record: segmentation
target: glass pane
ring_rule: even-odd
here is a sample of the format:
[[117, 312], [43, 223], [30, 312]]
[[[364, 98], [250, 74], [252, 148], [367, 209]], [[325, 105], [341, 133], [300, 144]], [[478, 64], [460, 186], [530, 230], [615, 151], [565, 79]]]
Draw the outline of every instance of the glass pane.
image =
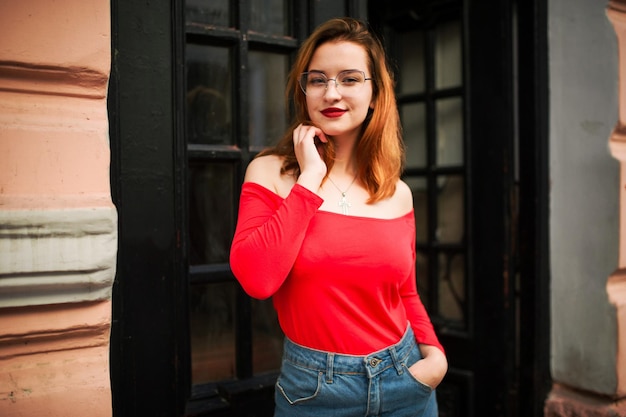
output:
[[459, 20], [439, 25], [435, 31], [436, 88], [442, 88], [457, 87], [462, 85], [462, 61], [461, 38], [461, 29]]
[[414, 203], [414, 210], [416, 225], [416, 241], [419, 243], [426, 243], [428, 238], [428, 223], [427, 188], [427, 183], [425, 178], [413, 177], [406, 177], [404, 180], [412, 191]]
[[256, 0], [251, 2], [251, 15], [250, 30], [266, 34], [285, 35], [289, 34], [287, 11], [287, 5], [285, 0]]
[[414, 103], [410, 104], [405, 104], [400, 106], [400, 114], [406, 148], [406, 162], [408, 168], [417, 168], [426, 166], [427, 149], [426, 146], [426, 130], [425, 107], [424, 103]]
[[399, 56], [401, 57], [399, 65], [399, 72], [398, 76], [399, 82], [399, 92], [403, 94], [410, 93], [419, 93], [424, 91], [425, 81], [423, 42], [424, 34], [420, 31], [412, 31], [399, 34]]
[[185, 0], [185, 17], [187, 23], [198, 23], [229, 27], [230, 25], [230, 15], [229, 0], [212, 0], [208, 1], [204, 0]]
[[437, 101], [436, 107], [437, 111], [437, 165], [463, 165], [463, 130], [462, 101], [460, 98], [451, 98]]
[[235, 298], [236, 290], [235, 283], [226, 283], [191, 286], [189, 296], [190, 306], [191, 361], [192, 369], [192, 384], [198, 384], [225, 379], [234, 378], [235, 361], [234, 317], [235, 313]]
[[252, 299], [252, 306], [253, 346], [253, 372], [256, 374], [280, 369], [283, 347], [283, 343], [284, 337], [279, 325], [276, 313], [271, 300], [260, 300]]
[[464, 321], [465, 301], [465, 290], [464, 255], [457, 253], [441, 253], [439, 256], [439, 315], [448, 319], [460, 321]]
[[416, 256], [417, 270], [416, 268], [417, 282], [417, 290], [422, 302], [426, 306], [427, 310], [430, 307], [429, 290], [428, 269], [429, 271], [428, 262], [428, 258], [426, 253], [417, 250]]
[[189, 261], [190, 265], [228, 262], [230, 245], [234, 229], [234, 200], [233, 196], [234, 170], [231, 165], [224, 163], [207, 163], [191, 162], [189, 170], [189, 234], [190, 238], [189, 247]]
[[249, 112], [250, 116], [249, 123], [250, 144], [254, 147], [264, 147], [276, 143], [285, 131], [287, 123], [287, 111], [285, 105], [284, 94], [287, 76], [287, 69], [288, 61], [286, 55], [261, 52], [250, 52], [249, 56], [250, 68], [250, 92], [249, 99], [250, 107]]
[[232, 105], [231, 80], [232, 69], [229, 49], [211, 46], [187, 44], [186, 48], [187, 116], [187, 134], [189, 143], [202, 144], [230, 144], [232, 139], [232, 116], [231, 111]]
[[437, 218], [437, 227], [436, 232], [438, 241], [444, 243], [462, 243], [464, 236], [464, 182], [461, 176], [438, 177]]

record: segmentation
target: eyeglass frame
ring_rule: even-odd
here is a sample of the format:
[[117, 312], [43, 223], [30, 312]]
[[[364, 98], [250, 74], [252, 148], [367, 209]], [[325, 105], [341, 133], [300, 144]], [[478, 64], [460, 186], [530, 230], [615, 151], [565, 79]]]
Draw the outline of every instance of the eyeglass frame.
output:
[[298, 84], [300, 88], [305, 95], [308, 95], [306, 91], [306, 87], [303, 87], [302, 82], [304, 77], [310, 74], [318, 74], [325, 78], [325, 85], [324, 92], [320, 96], [324, 94], [328, 91], [329, 82], [333, 80], [335, 84], [335, 88], [339, 91], [339, 84], [337, 80], [340, 74], [347, 72], [357, 72], [363, 74], [363, 81], [360, 85], [364, 85], [366, 81], [374, 79], [371, 77], [366, 77], [364, 71], [356, 69], [347, 69], [341, 71], [333, 78], [328, 78], [324, 72], [318, 71], [308, 71], [301, 73], [298, 79]]

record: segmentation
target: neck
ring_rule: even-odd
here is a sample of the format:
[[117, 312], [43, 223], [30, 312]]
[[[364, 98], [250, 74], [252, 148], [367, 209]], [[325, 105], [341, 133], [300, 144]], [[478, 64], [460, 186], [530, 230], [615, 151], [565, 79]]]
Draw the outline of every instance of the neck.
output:
[[332, 168], [329, 174], [335, 178], [342, 178], [347, 177], [352, 178], [356, 176], [357, 174], [356, 162], [352, 161], [348, 162], [345, 162], [341, 160], [336, 160], [334, 163]]
[[357, 167], [356, 156], [353, 150], [353, 146], [347, 146], [343, 144], [336, 144], [335, 153], [335, 159], [330, 174], [336, 177], [354, 177], [357, 173]]
[[354, 163], [355, 159], [355, 150], [357, 145], [358, 139], [357, 135], [354, 133], [352, 133], [339, 136], [331, 136], [334, 144], [335, 150], [336, 163], [340, 165], [343, 163], [348, 169]]

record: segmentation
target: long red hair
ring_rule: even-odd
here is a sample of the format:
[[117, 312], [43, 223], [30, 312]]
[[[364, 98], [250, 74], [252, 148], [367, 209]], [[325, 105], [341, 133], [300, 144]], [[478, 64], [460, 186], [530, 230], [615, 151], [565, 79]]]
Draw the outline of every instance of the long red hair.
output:
[[[284, 158], [281, 172], [299, 176], [300, 170], [293, 147], [293, 131], [300, 123], [311, 124], [306, 103], [306, 98], [298, 83], [299, 76], [307, 70], [313, 55], [319, 46], [327, 42], [348, 41], [362, 46], [368, 55], [368, 66], [372, 78], [374, 107], [369, 112], [363, 124], [361, 134], [356, 147], [357, 176], [370, 194], [369, 203], [373, 203], [393, 195], [404, 166], [405, 152], [395, 97], [393, 76], [388, 66], [384, 49], [380, 41], [363, 22], [352, 18], [335, 18], [319, 26], [301, 46], [289, 75], [286, 91], [287, 104], [293, 99], [295, 113], [293, 122], [276, 146], [263, 151], [260, 155], [277, 155]], [[329, 171], [334, 163], [334, 150], [331, 140], [325, 147], [323, 155]]]

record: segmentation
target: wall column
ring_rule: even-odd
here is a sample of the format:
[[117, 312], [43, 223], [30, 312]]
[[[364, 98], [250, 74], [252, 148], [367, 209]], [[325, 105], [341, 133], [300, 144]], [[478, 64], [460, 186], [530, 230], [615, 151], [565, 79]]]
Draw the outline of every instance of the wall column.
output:
[[[578, 305], [594, 309], [596, 321], [592, 321], [596, 330], [589, 331], [583, 319], [575, 322], [579, 330], [581, 340], [591, 341], [596, 353], [595, 358], [573, 345], [570, 340], [564, 342], [563, 333], [553, 331], [553, 341], [556, 332], [559, 345], [553, 352], [555, 356], [553, 360], [554, 385], [545, 405], [545, 416], [550, 417], [588, 416], [601, 417], [611, 417], [626, 416], [626, 151], [626, 3], [611, 1], [606, 12], [617, 34], [619, 90], [618, 94], [619, 120], [609, 139], [609, 146], [612, 156], [620, 162], [619, 201], [619, 222], [617, 267], [605, 283], [607, 305], [595, 302]], [[592, 286], [580, 286], [580, 281], [571, 280], [568, 284], [572, 287], [569, 295], [576, 293], [592, 298], [589, 290]], [[605, 218], [599, 216], [590, 219], [590, 223], [601, 221], [608, 222]], [[582, 252], [577, 255], [584, 259], [591, 252]], [[604, 338], [598, 338], [592, 331], [604, 333]], [[582, 231], [578, 237], [584, 239], [588, 237]], [[564, 325], [553, 321], [552, 326]], [[555, 305], [556, 310], [564, 307]], [[610, 236], [606, 235], [605, 240], [610, 240]], [[605, 321], [597, 321], [604, 316]], [[610, 181], [610, 177], [605, 177], [606, 181]], [[566, 7], [574, 7], [567, 3]], [[561, 301], [569, 301], [566, 297]], [[570, 142], [569, 146], [577, 145]]]
[[618, 266], [616, 270], [611, 276], [607, 284], [607, 290], [610, 302], [615, 306], [617, 321], [617, 337], [616, 370], [617, 380], [615, 396], [621, 398], [626, 398], [626, 1], [611, 1], [607, 10], [607, 14], [616, 31], [618, 46], [618, 80], [619, 84], [618, 99], [618, 121], [609, 140], [609, 146], [612, 156], [618, 160], [620, 164], [619, 206], [619, 243]]
[[111, 22], [109, 0], [30, 0], [13, 2], [0, 11], [0, 199], [0, 413], [3, 417], [20, 416], [107, 417], [112, 415], [109, 369], [109, 333], [111, 317], [111, 293], [117, 254], [117, 212], [111, 201], [109, 170], [110, 159], [106, 95], [110, 69]]

